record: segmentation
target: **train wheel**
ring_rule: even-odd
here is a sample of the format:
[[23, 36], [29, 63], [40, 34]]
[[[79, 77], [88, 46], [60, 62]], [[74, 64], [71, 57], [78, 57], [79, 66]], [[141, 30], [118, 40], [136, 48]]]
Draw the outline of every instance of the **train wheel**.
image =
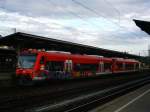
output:
[[30, 86], [34, 85], [33, 81], [32, 80], [29, 76], [22, 76], [18, 78], [17, 81], [18, 85], [23, 86]]

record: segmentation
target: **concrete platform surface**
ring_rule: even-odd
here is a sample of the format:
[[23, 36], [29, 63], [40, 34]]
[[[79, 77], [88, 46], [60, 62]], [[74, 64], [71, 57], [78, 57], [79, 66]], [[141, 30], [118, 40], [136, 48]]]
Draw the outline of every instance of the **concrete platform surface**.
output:
[[112, 101], [105, 104], [89, 112], [150, 112], [150, 84], [148, 84], [138, 89], [127, 94], [117, 98]]

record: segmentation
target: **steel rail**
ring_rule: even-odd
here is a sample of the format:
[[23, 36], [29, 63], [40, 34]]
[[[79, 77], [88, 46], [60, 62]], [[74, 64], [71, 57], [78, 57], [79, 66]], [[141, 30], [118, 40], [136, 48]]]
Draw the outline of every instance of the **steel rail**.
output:
[[146, 78], [145, 78], [130, 82], [114, 87], [100, 91], [93, 93], [92, 93], [85, 95], [80, 96], [70, 100], [65, 100], [67, 101], [60, 102], [56, 104], [51, 105], [47, 105], [43, 106], [28, 110], [27, 111], [37, 112], [41, 112], [50, 111], [57, 112], [61, 111], [68, 112], [75, 112], [80, 111], [84, 109], [84, 111], [93, 105], [94, 105], [94, 103], [98, 102], [102, 102], [107, 99], [109, 99], [114, 96], [118, 95], [126, 91], [128, 91], [137, 87], [142, 86], [142, 85], [150, 82], [150, 77]]

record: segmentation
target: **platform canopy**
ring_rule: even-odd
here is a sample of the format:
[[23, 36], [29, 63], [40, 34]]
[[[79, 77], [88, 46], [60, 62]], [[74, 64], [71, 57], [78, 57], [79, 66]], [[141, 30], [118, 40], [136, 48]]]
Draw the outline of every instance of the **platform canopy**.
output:
[[139, 28], [144, 31], [150, 35], [150, 22], [147, 21], [137, 20], [134, 19], [134, 21]]
[[5, 45], [13, 47], [17, 50], [19, 50], [25, 48], [32, 48], [41, 49], [43, 48], [47, 50], [54, 50], [70, 52], [74, 54], [82, 54], [95, 55], [99, 55], [107, 57], [114, 57], [129, 58], [133, 58], [137, 59], [138, 58], [142, 58], [139, 56], [130, 54], [123, 52], [121, 52], [110, 50], [100, 48], [86, 45], [64, 41], [51, 38], [48, 38], [40, 36], [30, 34], [19, 32], [13, 34], [0, 38], [0, 45]]
[[6, 55], [7, 54], [8, 55], [12, 55], [13, 56], [14, 55], [15, 57], [16, 53], [15, 49], [11, 48], [5, 49], [7, 48], [0, 48], [0, 57], [5, 54]]

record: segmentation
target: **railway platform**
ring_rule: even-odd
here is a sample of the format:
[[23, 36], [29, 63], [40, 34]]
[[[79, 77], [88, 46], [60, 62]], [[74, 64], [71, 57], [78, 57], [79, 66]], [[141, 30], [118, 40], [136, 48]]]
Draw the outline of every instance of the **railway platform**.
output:
[[138, 89], [127, 94], [117, 98], [112, 101], [105, 104], [97, 108], [90, 111], [91, 112], [149, 112], [150, 108], [149, 103], [150, 105], [150, 84], [149, 84], [147, 85], [146, 85]]

